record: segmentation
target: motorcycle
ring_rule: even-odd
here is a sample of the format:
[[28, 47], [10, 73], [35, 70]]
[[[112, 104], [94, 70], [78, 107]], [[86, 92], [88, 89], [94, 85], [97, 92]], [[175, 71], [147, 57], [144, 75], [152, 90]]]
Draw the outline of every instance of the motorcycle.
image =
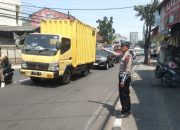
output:
[[12, 66], [9, 61], [8, 57], [5, 57], [2, 63], [3, 69], [4, 80], [5, 84], [11, 83], [12, 81], [12, 79], [14, 72], [13, 73], [14, 69], [13, 70]]
[[155, 77], [161, 79], [161, 82], [162, 86], [167, 87], [171, 87], [169, 86], [176, 87], [180, 85], [180, 69], [170, 68], [169, 66], [159, 63], [158, 63], [156, 67], [155, 73]]

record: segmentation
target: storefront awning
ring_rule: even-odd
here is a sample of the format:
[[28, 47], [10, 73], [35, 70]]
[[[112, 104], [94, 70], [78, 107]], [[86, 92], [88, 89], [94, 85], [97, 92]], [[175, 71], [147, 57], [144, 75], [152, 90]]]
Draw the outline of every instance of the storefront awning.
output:
[[166, 36], [162, 35], [158, 35], [152, 38], [152, 42], [160, 42], [165, 40]]
[[176, 47], [180, 47], [180, 45], [179, 41], [177, 37], [170, 37], [167, 42], [168, 45], [171, 45]]

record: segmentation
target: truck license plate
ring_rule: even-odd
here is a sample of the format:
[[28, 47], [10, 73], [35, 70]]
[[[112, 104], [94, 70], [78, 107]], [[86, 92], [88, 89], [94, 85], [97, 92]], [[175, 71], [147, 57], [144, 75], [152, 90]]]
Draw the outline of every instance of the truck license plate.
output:
[[41, 72], [33, 71], [32, 71], [31, 75], [41, 75]]

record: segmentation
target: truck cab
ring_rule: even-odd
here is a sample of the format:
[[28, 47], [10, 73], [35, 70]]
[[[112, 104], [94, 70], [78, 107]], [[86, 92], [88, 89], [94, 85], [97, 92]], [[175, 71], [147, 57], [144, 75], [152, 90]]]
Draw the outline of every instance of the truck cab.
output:
[[61, 35], [43, 34], [33, 33], [35, 34], [30, 34], [26, 37], [24, 45], [22, 52], [22, 59], [20, 73], [30, 77], [34, 82], [38, 81], [42, 78], [56, 78], [64, 74], [66, 67], [72, 63], [71, 42], [70, 38], [59, 36]]

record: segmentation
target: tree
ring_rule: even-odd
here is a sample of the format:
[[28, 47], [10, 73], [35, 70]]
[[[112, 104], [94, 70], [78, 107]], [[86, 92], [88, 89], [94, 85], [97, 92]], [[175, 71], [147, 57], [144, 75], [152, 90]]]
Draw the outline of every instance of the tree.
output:
[[142, 48], [144, 48], [144, 41], [138, 41], [137, 45]]
[[100, 19], [95, 22], [99, 23], [98, 27], [96, 27], [100, 30], [98, 32], [103, 38], [103, 42], [107, 42], [108, 44], [112, 43], [112, 42], [115, 38], [115, 34], [114, 36], [115, 32], [115, 29], [112, 27], [113, 23], [113, 16], [112, 18], [111, 16], [109, 21], [108, 19], [106, 16], [102, 19], [104, 20], [100, 20]]
[[157, 8], [159, 4], [158, 0], [153, 0], [151, 4], [148, 4], [144, 6], [142, 5], [138, 6], [134, 6], [134, 10], [138, 12], [136, 15], [138, 17], [140, 17], [140, 20], [145, 22], [145, 33], [144, 35], [145, 39], [145, 43], [144, 47], [145, 51], [145, 56], [144, 63], [147, 64], [149, 63], [150, 53], [150, 36], [152, 35], [150, 35], [152, 27], [153, 26], [155, 21], [155, 17], [154, 14], [157, 9]]

